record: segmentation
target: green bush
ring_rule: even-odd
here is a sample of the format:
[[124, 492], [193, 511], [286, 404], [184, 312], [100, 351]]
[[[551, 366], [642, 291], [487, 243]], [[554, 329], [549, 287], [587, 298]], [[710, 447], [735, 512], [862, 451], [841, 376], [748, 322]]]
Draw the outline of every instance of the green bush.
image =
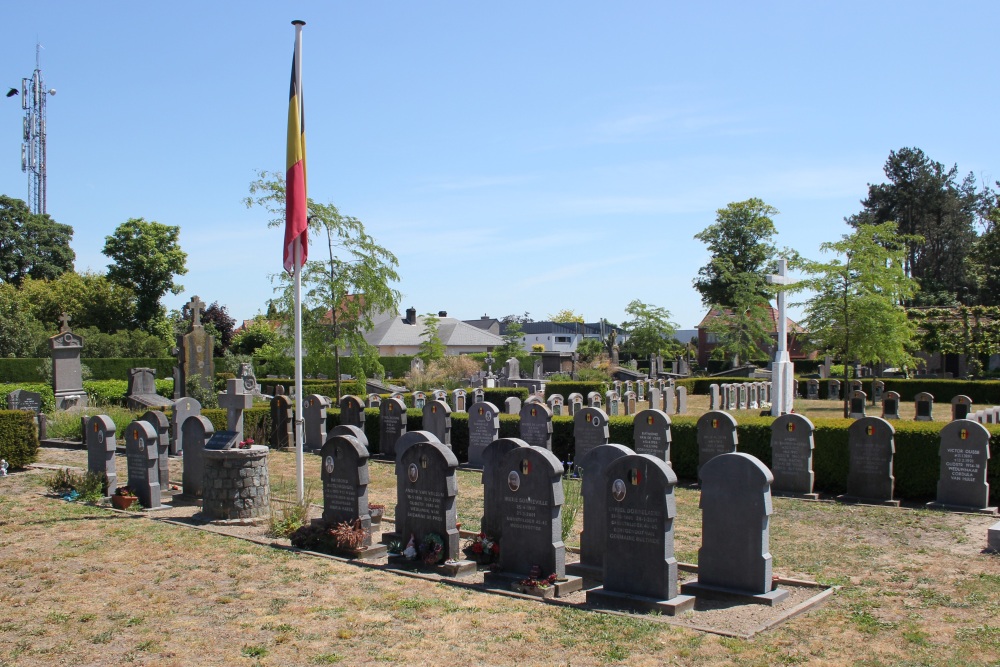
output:
[[0, 384], [0, 408], [7, 408], [6, 398], [9, 393], [18, 389], [38, 393], [42, 396], [42, 412], [51, 413], [55, 408], [54, 392], [51, 385], [43, 383], [25, 382], [9, 383]]
[[546, 400], [554, 394], [558, 394], [568, 401], [568, 397], [573, 393], [581, 393], [586, 403], [586, 398], [590, 392], [597, 391], [602, 397], [602, 401], [605, 394], [609, 389], [608, 384], [603, 382], [563, 381], [556, 382], [547, 382], [545, 388], [545, 396]]
[[506, 399], [510, 397], [516, 397], [520, 399], [522, 403], [527, 400], [530, 392], [527, 388], [521, 387], [499, 387], [491, 388], [483, 387], [484, 396], [484, 400], [493, 404], [500, 410], [503, 411]]
[[0, 457], [6, 460], [11, 468], [20, 468], [32, 463], [36, 460], [39, 443], [36, 416], [32, 413], [24, 411], [18, 411], [0, 410]]
[[[91, 405], [100, 406], [125, 406], [128, 388], [128, 380], [89, 380], [82, 383], [88, 395]], [[155, 383], [157, 394], [169, 398], [173, 396], [173, 378], [156, 379]]]

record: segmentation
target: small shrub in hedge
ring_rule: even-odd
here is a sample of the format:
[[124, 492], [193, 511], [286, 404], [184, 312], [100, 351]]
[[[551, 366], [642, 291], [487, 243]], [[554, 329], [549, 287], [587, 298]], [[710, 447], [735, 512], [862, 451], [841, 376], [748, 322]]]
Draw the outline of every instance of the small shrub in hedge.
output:
[[6, 460], [11, 468], [20, 468], [36, 461], [39, 444], [36, 417], [32, 412], [0, 410], [0, 457]]

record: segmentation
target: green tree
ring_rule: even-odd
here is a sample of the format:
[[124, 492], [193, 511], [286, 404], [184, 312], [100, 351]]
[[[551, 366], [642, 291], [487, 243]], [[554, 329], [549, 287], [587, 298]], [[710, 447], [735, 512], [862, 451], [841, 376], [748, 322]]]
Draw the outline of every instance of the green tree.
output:
[[714, 359], [729, 359], [734, 368], [745, 362], [766, 359], [768, 354], [762, 344], [770, 341], [770, 333], [764, 325], [769, 311], [755, 294], [753, 299], [743, 300], [729, 308], [717, 307], [718, 316], [708, 325], [708, 332], [716, 337], [716, 345], [711, 352]]
[[570, 309], [563, 309], [554, 314], [548, 314], [549, 321], [560, 323], [583, 323], [584, 319], [582, 315], [577, 313]]
[[446, 348], [439, 335], [439, 317], [431, 313], [429, 313], [423, 317], [424, 327], [422, 331], [422, 338], [417, 355], [427, 363], [443, 358], [445, 355]]
[[626, 345], [627, 351], [641, 358], [646, 358], [666, 352], [670, 355], [680, 347], [673, 338], [678, 326], [670, 320], [671, 316], [670, 312], [664, 308], [644, 303], [639, 300], [633, 300], [625, 308], [625, 312], [631, 319], [622, 322], [622, 326], [628, 337]]
[[162, 328], [165, 312], [159, 301], [165, 293], [179, 294], [184, 287], [174, 282], [175, 276], [187, 274], [185, 264], [187, 255], [181, 249], [178, 242], [180, 228], [138, 218], [132, 218], [118, 226], [112, 235], [107, 237], [103, 252], [112, 262], [108, 267], [108, 278], [117, 285], [131, 289], [136, 297], [136, 325], [148, 331]]
[[75, 254], [69, 245], [73, 234], [73, 227], [55, 222], [46, 214], [33, 214], [24, 201], [0, 194], [0, 281], [17, 285], [27, 278], [41, 279], [54, 278], [66, 271], [72, 271]]
[[[912, 242], [908, 235], [898, 234], [896, 223], [887, 222], [877, 225], [859, 225], [852, 234], [844, 236], [841, 241], [821, 244], [821, 251], [834, 253], [838, 256], [827, 262], [800, 260], [799, 264], [811, 277], [796, 283], [795, 288], [812, 290], [815, 294], [800, 305], [805, 305], [805, 324], [813, 346], [823, 352], [835, 355], [844, 363], [844, 378], [846, 383], [850, 363], [876, 363], [900, 366], [913, 363], [911, 349], [915, 328], [901, 305], [919, 289], [917, 283], [906, 275], [905, 266], [908, 244]], [[848, 413], [848, 400], [845, 392], [845, 418]]]
[[225, 305], [220, 305], [215, 301], [205, 309], [201, 316], [201, 320], [203, 324], [215, 340], [215, 356], [222, 356], [232, 343], [236, 321], [229, 314]]
[[778, 215], [779, 211], [756, 197], [745, 201], [729, 203], [726, 208], [717, 210], [716, 222], [697, 234], [695, 238], [705, 243], [712, 255], [708, 264], [698, 270], [699, 277], [693, 281], [694, 287], [701, 295], [704, 306], [718, 305], [731, 306], [737, 302], [737, 291], [744, 291], [748, 289], [766, 302], [773, 292], [765, 278], [766, 274], [773, 273], [777, 250], [772, 241], [777, 232], [771, 216]]
[[36, 356], [41, 340], [45, 338], [44, 326], [31, 316], [23, 295], [13, 284], [0, 283], [0, 357], [29, 357]]
[[522, 347], [523, 329], [521, 323], [514, 321], [510, 321], [506, 326], [502, 335], [504, 344], [496, 348], [493, 354], [498, 363], [503, 364], [507, 359], [525, 354]]
[[267, 320], [258, 317], [248, 326], [234, 335], [230, 348], [234, 354], [254, 355], [262, 348], [268, 345], [275, 346], [280, 346], [282, 336]]
[[[112, 334], [120, 330], [134, 329], [136, 305], [135, 295], [130, 289], [111, 282], [106, 276], [91, 272], [79, 273], [68, 271], [53, 279], [25, 279], [20, 286], [31, 314], [53, 332], [57, 328], [59, 318], [63, 312], [69, 314], [74, 329], [91, 327], [105, 334]], [[173, 342], [164, 339], [165, 346]]]

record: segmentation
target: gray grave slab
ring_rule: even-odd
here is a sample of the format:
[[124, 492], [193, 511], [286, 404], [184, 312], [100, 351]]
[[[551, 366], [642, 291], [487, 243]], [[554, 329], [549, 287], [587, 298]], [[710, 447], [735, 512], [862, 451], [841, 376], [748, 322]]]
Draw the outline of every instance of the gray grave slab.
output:
[[915, 421], [933, 421], [933, 411], [934, 397], [930, 393], [924, 392], [920, 392], [915, 397]]
[[504, 438], [495, 440], [485, 448], [482, 454], [482, 481], [484, 492], [484, 514], [481, 521], [481, 530], [485, 535], [498, 539], [502, 538], [503, 532], [503, 508], [501, 502], [507, 482], [507, 471], [502, 466], [503, 458], [513, 449], [530, 446], [519, 438]]
[[158, 474], [158, 434], [153, 425], [145, 421], [135, 420], [126, 427], [126, 454], [128, 470], [128, 486], [137, 497], [140, 504], [148, 510], [162, 507]]
[[859, 419], [866, 416], [866, 409], [867, 395], [862, 390], [852, 390], [849, 402], [849, 418], [855, 419]]
[[237, 431], [224, 430], [215, 432], [205, 443], [204, 449], [214, 451], [233, 449], [239, 444], [241, 436]]
[[156, 370], [151, 368], [131, 368], [129, 372], [126, 402], [129, 408], [136, 411], [148, 408], [163, 408], [172, 406], [174, 401], [169, 398], [158, 395], [156, 390], [155, 383]]
[[330, 398], [317, 394], [312, 394], [303, 398], [304, 449], [308, 451], [316, 451], [321, 449], [327, 440], [327, 409], [331, 406]]
[[363, 546], [371, 546], [371, 518], [368, 505], [368, 485], [370, 481], [368, 462], [368, 450], [356, 438], [346, 435], [331, 435], [321, 450], [321, 478], [323, 490], [323, 511], [322, 520], [329, 526], [360, 519], [362, 527], [367, 533]]
[[788, 592], [774, 587], [772, 575], [772, 559], [769, 547], [769, 521], [772, 510], [770, 487], [773, 478], [767, 467], [753, 456], [738, 452], [717, 455], [700, 469], [702, 524], [702, 544], [698, 553], [698, 577], [696, 582], [682, 585], [682, 591], [699, 597], [726, 596], [743, 597], [748, 601], [772, 605], [788, 597]]
[[427, 402], [427, 398], [425, 392], [418, 391], [413, 393], [413, 405], [415, 409], [423, 410], [423, 409]]
[[605, 548], [603, 587], [587, 592], [588, 603], [642, 610], [658, 610], [671, 615], [692, 609], [695, 603], [695, 597], [678, 595], [677, 576], [677, 563], [674, 553], [673, 525], [676, 514], [674, 491], [677, 480], [673, 470], [661, 459], [647, 455], [634, 454], [614, 459], [604, 470], [600, 492], [604, 499], [605, 525], [609, 527], [603, 535]]
[[426, 403], [423, 409], [423, 430], [429, 431], [435, 435], [438, 441], [450, 448], [451, 446], [451, 409], [445, 402], [437, 400], [433, 400]]
[[184, 397], [177, 399], [174, 403], [170, 419], [170, 430], [171, 434], [170, 451], [171, 455], [179, 455], [183, 450], [183, 424], [189, 417], [196, 416], [200, 416], [202, 407], [199, 401], [192, 398]]
[[486, 449], [492, 442], [498, 439], [499, 431], [499, 409], [493, 404], [486, 401], [481, 401], [473, 404], [468, 417], [469, 444], [468, 451], [469, 467], [483, 467], [484, 463], [483, 455]]
[[899, 409], [900, 403], [900, 395], [894, 391], [885, 392], [882, 404], [882, 417], [887, 420], [894, 419], [900, 419]]
[[967, 419], [949, 421], [940, 432], [940, 470], [936, 501], [930, 505], [935, 508], [958, 509], [996, 514], [996, 507], [989, 507], [989, 485], [987, 481], [987, 469], [990, 452], [989, 448], [990, 432], [980, 424]]
[[664, 412], [669, 415], [676, 414], [676, 393], [673, 388], [667, 387], [663, 394], [664, 400]]
[[396, 459], [396, 442], [407, 431], [407, 420], [406, 407], [401, 399], [388, 398], [379, 405], [380, 414], [379, 423], [379, 433], [380, 437], [379, 452], [384, 458]]
[[366, 434], [363, 429], [355, 425], [349, 425], [341, 424], [328, 431], [328, 439], [334, 435], [341, 436], [347, 436], [354, 437], [368, 452], [369, 448], [369, 442]]
[[578, 461], [585, 457], [593, 448], [608, 443], [609, 436], [608, 415], [598, 408], [589, 407], [580, 409], [574, 416], [574, 460]]
[[239, 432], [241, 442], [243, 438], [243, 411], [253, 406], [253, 395], [245, 393], [244, 385], [239, 378], [229, 378], [227, 382], [227, 392], [218, 394], [219, 407], [227, 410], [227, 430]]
[[457, 493], [457, 482], [455, 473], [458, 463], [452, 451], [439, 442], [417, 442], [401, 452], [397, 467], [397, 501], [395, 518], [397, 530], [406, 545], [412, 540], [418, 546], [430, 532], [436, 534], [444, 541], [443, 552], [440, 557], [440, 562], [461, 558], [455, 501]]
[[670, 417], [664, 411], [649, 409], [638, 412], [633, 421], [633, 440], [636, 453], [650, 455], [660, 459], [670, 465], [671, 423]]
[[84, 419], [85, 439], [88, 455], [88, 470], [107, 477], [103, 490], [105, 496], [112, 494], [118, 486], [115, 455], [117, 449], [116, 434], [116, 426], [111, 418], [106, 415], [98, 415]]
[[294, 419], [292, 401], [285, 395], [275, 395], [269, 402], [270, 419], [268, 445], [273, 448], [290, 448], [296, 446], [293, 429]]
[[886, 504], [898, 506], [898, 501], [893, 501], [894, 483], [893, 469], [894, 445], [894, 429], [888, 421], [877, 417], [865, 417], [852, 423], [848, 430], [849, 466], [846, 495], [843, 500]]
[[1000, 553], [1000, 521], [988, 528], [987, 535], [987, 548], [994, 553]]
[[183, 494], [188, 497], [202, 497], [203, 493], [204, 461], [204, 452], [206, 444], [214, 434], [214, 427], [209, 419], [198, 414], [183, 421], [182, 432], [184, 441], [182, 483]]
[[64, 313], [62, 314], [60, 332], [49, 338], [49, 345], [53, 364], [52, 381], [56, 410], [62, 410], [72, 407], [82, 407], [87, 405], [88, 399], [82, 383], [82, 374], [81, 355], [84, 341], [82, 337], [69, 330], [69, 317]]
[[169, 492], [169, 422], [165, 414], [160, 411], [148, 411], [139, 418], [143, 421], [150, 423], [156, 429], [158, 436], [157, 444], [158, 446], [158, 478], [161, 492], [161, 496]]
[[840, 400], [840, 394], [841, 384], [839, 380], [830, 380], [828, 383], [828, 389], [827, 400]]
[[552, 447], [552, 413], [546, 405], [540, 402], [524, 403], [520, 408], [519, 437], [530, 445], [544, 448], [551, 451]]
[[687, 388], [683, 386], [679, 386], [677, 389], [677, 410], [678, 414], [687, 414]]
[[721, 454], [732, 453], [737, 450], [738, 441], [736, 420], [729, 413], [721, 411], [709, 411], [701, 416], [696, 423], [697, 438], [699, 455], [699, 470], [711, 459]]
[[965, 395], [955, 395], [952, 400], [952, 420], [965, 419], [969, 418], [969, 417], [973, 403], [971, 398]]
[[814, 426], [809, 419], [799, 414], [789, 413], [775, 419], [771, 428], [771, 468], [773, 475], [772, 492], [776, 495], [785, 495], [813, 499], [819, 496], [813, 492], [814, 484], [814, 474], [812, 464], [814, 445]]
[[513, 396], [505, 398], [505, 414], [519, 414], [521, 409], [522, 404], [519, 398]]
[[339, 405], [340, 411], [340, 424], [356, 426], [363, 429], [365, 424], [364, 406], [361, 398], [351, 395], [346, 395], [341, 398]]
[[36, 413], [41, 412], [42, 404], [42, 398], [40, 393], [30, 391], [21, 389], [17, 389], [7, 394], [7, 410], [13, 410], [28, 411]]
[[617, 459], [635, 453], [631, 449], [619, 444], [608, 444], [595, 447], [582, 459], [578, 459], [577, 463], [582, 473], [581, 492], [583, 503], [583, 530], [580, 537], [580, 563], [567, 565], [567, 572], [596, 581], [602, 580], [604, 575], [605, 539], [608, 530], [607, 503], [604, 473], [609, 464]]
[[811, 379], [807, 381], [807, 394], [806, 396], [808, 400], [819, 400], [819, 381], [815, 379]]

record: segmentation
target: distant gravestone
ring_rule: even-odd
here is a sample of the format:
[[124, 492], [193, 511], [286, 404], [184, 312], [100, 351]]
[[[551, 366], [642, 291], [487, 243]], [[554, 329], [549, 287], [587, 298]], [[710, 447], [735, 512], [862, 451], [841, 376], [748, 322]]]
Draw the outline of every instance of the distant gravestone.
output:
[[515, 357], [510, 357], [505, 364], [505, 374], [508, 380], [516, 379], [520, 379], [520, 371], [519, 360]]
[[329, 526], [360, 519], [362, 528], [367, 532], [362, 546], [371, 546], [371, 518], [369, 513], [367, 488], [370, 480], [368, 465], [368, 451], [356, 438], [344, 435], [331, 435], [321, 450], [321, 478], [323, 489], [323, 521]]
[[653, 409], [663, 411], [664, 407], [662, 393], [658, 388], [653, 387], [649, 389], [648, 400], [649, 409]]
[[967, 419], [959, 419], [949, 422], [940, 432], [940, 469], [936, 503], [932, 503], [931, 507], [958, 509], [996, 514], [996, 507], [987, 507], [989, 501], [989, 486], [987, 482], [987, 469], [990, 456], [989, 446], [990, 432], [982, 425]]
[[480, 467], [484, 466], [483, 455], [486, 448], [494, 441], [498, 439], [499, 427], [499, 411], [496, 406], [489, 402], [481, 401], [473, 404], [468, 417], [469, 444], [468, 449], [468, 463], [470, 467]]
[[165, 414], [160, 411], [148, 411], [141, 416], [140, 420], [150, 423], [157, 432], [158, 478], [161, 496], [169, 491], [169, 422]]
[[723, 409], [720, 393], [720, 389], [719, 385], [714, 383], [709, 386], [710, 393], [709, 394], [710, 403], [709, 401], [709, 409], [715, 411]]
[[867, 395], [862, 390], [853, 390], [850, 395], [849, 408], [849, 418], [858, 419], [866, 416], [866, 409]]
[[951, 400], [952, 410], [952, 420], [964, 419], [968, 419], [971, 412], [972, 404], [972, 400], [970, 397], [963, 395], [957, 395]]
[[568, 396], [567, 401], [569, 408], [569, 415], [572, 416], [574, 415], [583, 408], [584, 398], [581, 393], [572, 393]]
[[819, 400], [819, 381], [816, 379], [809, 379], [807, 382], [807, 400]]
[[352, 425], [363, 429], [365, 424], [364, 405], [362, 401], [359, 397], [352, 395], [345, 395], [340, 400], [339, 404], [341, 425]]
[[687, 389], [684, 385], [677, 388], [677, 410], [678, 414], [687, 414]]
[[88, 455], [88, 470], [106, 478], [102, 493], [107, 496], [114, 492], [117, 486], [117, 475], [115, 457], [117, 448], [116, 437], [116, 426], [110, 417], [106, 415], [98, 415], [85, 419], [84, 423], [85, 433], [85, 439]]
[[189, 418], [182, 423], [182, 435], [184, 443], [182, 480], [183, 492], [185, 496], [194, 498], [203, 496], [204, 458], [205, 446], [214, 434], [214, 426], [205, 416], [198, 415]]
[[737, 387], [737, 410], [746, 410], [749, 406], [749, 389], [747, 383], [740, 383]]
[[881, 404], [885, 390], [885, 383], [880, 380], [875, 380], [872, 384], [872, 402], [877, 405]]
[[7, 410], [13, 410], [28, 411], [36, 413], [41, 412], [42, 404], [42, 398], [40, 393], [20, 389], [16, 389], [7, 395]]
[[451, 449], [451, 431], [452, 427], [451, 414], [451, 409], [445, 402], [437, 400], [432, 400], [424, 405], [423, 409], [423, 429], [433, 433], [440, 442]]
[[927, 392], [919, 392], [915, 397], [915, 421], [933, 421], [933, 410], [934, 396]]
[[157, 508], [161, 506], [160, 486], [158, 476], [158, 435], [156, 429], [147, 421], [135, 420], [126, 429], [126, 454], [128, 469], [128, 486], [137, 497], [140, 504], [146, 508]]
[[397, 530], [405, 544], [412, 538], [418, 546], [428, 534], [436, 534], [444, 543], [440, 562], [460, 557], [456, 507], [457, 483], [455, 474], [458, 462], [451, 450], [438, 442], [418, 442], [401, 452], [397, 467], [397, 501], [395, 518]]
[[374, 393], [370, 393], [367, 397], [367, 408], [376, 408], [380, 407], [381, 402], [381, 398], [379, 394]]
[[562, 416], [564, 413], [564, 397], [560, 394], [552, 394], [547, 400], [547, 404], [553, 416]]
[[609, 464], [617, 459], [635, 453], [630, 448], [617, 444], [606, 444], [594, 448], [582, 459], [578, 458], [576, 463], [582, 471], [581, 492], [583, 503], [583, 531], [580, 537], [580, 563], [567, 566], [567, 571], [573, 574], [600, 581], [603, 577], [605, 554], [605, 537], [608, 532], [606, 486], [604, 473]]
[[888, 420], [893, 419], [897, 420], [900, 419], [899, 411], [900, 399], [900, 395], [894, 391], [888, 391], [884, 393], [883, 403], [882, 418]]
[[552, 414], [547, 406], [539, 402], [523, 404], [520, 411], [519, 437], [530, 445], [539, 447], [551, 451], [552, 447]]
[[484, 390], [480, 387], [481, 388], [476, 388], [473, 392], [473, 403], [479, 403], [485, 401], [485, 394]]
[[155, 383], [156, 370], [151, 368], [130, 368], [129, 373], [126, 400], [127, 407], [136, 411], [148, 408], [162, 408], [172, 406], [173, 400], [157, 394]]
[[201, 415], [201, 405], [197, 400], [187, 397], [178, 398], [174, 403], [170, 419], [170, 429], [171, 433], [170, 452], [173, 455], [179, 455], [183, 450], [183, 424], [188, 418]]
[[635, 453], [653, 456], [670, 464], [671, 425], [670, 416], [659, 410], [649, 409], [638, 412], [633, 421], [633, 438]]
[[759, 385], [756, 383], [750, 383], [748, 387], [748, 409], [755, 410], [759, 409]]
[[541, 578], [554, 573], [559, 578], [565, 577], [565, 548], [561, 536], [561, 510], [563, 502], [562, 476], [563, 466], [552, 452], [541, 448], [529, 446], [516, 448], [505, 454], [500, 467], [506, 474], [500, 502], [503, 518], [503, 541], [514, 548], [500, 548], [500, 567], [504, 572], [527, 577], [535, 567], [540, 568]]
[[700, 470], [707, 462], [716, 456], [723, 454], [736, 452], [738, 443], [737, 432], [737, 422], [729, 413], [721, 411], [711, 411], [702, 415], [698, 420], [696, 425], [699, 459], [698, 469]]
[[261, 388], [256, 379], [252, 364], [247, 362], [241, 362], [236, 374], [244, 386], [244, 392], [254, 395], [261, 395]]
[[71, 407], [82, 407], [87, 405], [88, 398], [83, 386], [81, 356], [83, 345], [83, 338], [72, 332], [69, 327], [69, 318], [64, 312], [61, 318], [60, 332], [49, 338], [52, 361], [52, 383], [56, 410], [64, 410]]
[[243, 441], [243, 411], [253, 406], [253, 395], [245, 393], [245, 388], [241, 380], [237, 378], [229, 378], [227, 382], [227, 392], [218, 394], [219, 407], [227, 410], [227, 430], [237, 432]]
[[602, 409], [603, 403], [600, 394], [597, 392], [589, 392], [587, 396], [587, 406], [593, 408]]
[[828, 383], [828, 393], [827, 400], [840, 400], [840, 394], [841, 384], [839, 380], [832, 379]]
[[296, 445], [294, 438], [293, 427], [294, 421], [292, 404], [288, 397], [283, 395], [275, 395], [269, 402], [270, 419], [268, 445], [274, 448], [288, 448]]
[[865, 417], [852, 423], [848, 430], [849, 466], [846, 500], [854, 500], [894, 505], [898, 505], [898, 501], [893, 500], [894, 485], [893, 466], [894, 450], [894, 429], [888, 421], [875, 417]]
[[814, 427], [811, 421], [802, 415], [789, 413], [775, 419], [771, 428], [771, 453], [773, 479], [772, 490], [776, 494], [814, 499], [819, 496], [813, 492], [814, 482], [814, 474], [812, 464], [814, 445]]
[[529, 446], [525, 441], [515, 438], [496, 439], [482, 453], [483, 470], [482, 477], [484, 505], [484, 514], [481, 521], [481, 530], [485, 535], [499, 540], [503, 534], [503, 507], [501, 503], [506, 489], [507, 471], [502, 467], [503, 459], [511, 450]]
[[316, 451], [322, 448], [327, 438], [327, 409], [331, 404], [329, 398], [316, 394], [312, 394], [303, 398], [304, 442], [304, 449], [308, 451]]
[[333, 435], [353, 437], [369, 452], [369, 442], [364, 430], [356, 426], [340, 424], [332, 428], [328, 433], [328, 439]]
[[608, 415], [614, 417], [620, 415], [620, 399], [618, 393], [615, 391], [610, 391], [605, 394], [607, 409], [606, 411]]
[[505, 398], [505, 414], [519, 414], [522, 406], [521, 400], [517, 397], [512, 396]]
[[425, 392], [417, 391], [412, 393], [413, 401], [413, 408], [422, 410], [427, 402], [426, 396]]
[[187, 333], [176, 335], [176, 353], [178, 364], [174, 369], [175, 385], [173, 398], [177, 399], [185, 397], [189, 379], [197, 376], [199, 385], [205, 391], [210, 393], [213, 389], [212, 384], [215, 376], [214, 357], [214, 337], [208, 333], [201, 321], [205, 304], [195, 295], [182, 309], [182, 314], [185, 319], [190, 317], [191, 327]]
[[736, 452], [718, 455], [700, 469], [702, 522], [702, 544], [698, 553], [698, 582], [682, 585], [682, 592], [708, 597], [715, 593], [744, 595], [758, 602], [773, 605], [788, 597], [788, 592], [774, 587], [772, 575], [772, 559], [769, 549], [769, 520], [772, 510], [770, 487], [773, 478], [766, 466], [753, 456], [743, 453]]
[[380, 454], [389, 459], [396, 459], [396, 442], [407, 431], [407, 420], [406, 407], [401, 399], [389, 398], [382, 402], [380, 406], [379, 433], [380, 439], [379, 450]]
[[574, 416], [574, 457], [577, 462], [587, 455], [592, 448], [608, 443], [609, 434], [608, 417], [603, 411], [598, 408], [587, 407], [580, 410]]
[[690, 596], [678, 596], [677, 563], [674, 553], [673, 524], [676, 513], [674, 490], [677, 480], [673, 471], [660, 459], [646, 455], [632, 454], [612, 460], [603, 471], [601, 492], [604, 502], [604, 520], [608, 529], [604, 532], [603, 587], [587, 592], [588, 603], [635, 609], [660, 611], [671, 615], [694, 608], [695, 598]]
[[727, 384], [723, 387], [726, 392], [726, 398], [725, 403], [727, 411], [732, 411], [738, 408], [738, 393], [736, 385], [731, 384]]
[[625, 415], [634, 415], [636, 412], [636, 406], [637, 398], [634, 391], [627, 391], [624, 397]]
[[668, 386], [663, 393], [664, 399], [664, 412], [669, 415], [673, 415], [676, 414], [676, 397], [675, 390]]

